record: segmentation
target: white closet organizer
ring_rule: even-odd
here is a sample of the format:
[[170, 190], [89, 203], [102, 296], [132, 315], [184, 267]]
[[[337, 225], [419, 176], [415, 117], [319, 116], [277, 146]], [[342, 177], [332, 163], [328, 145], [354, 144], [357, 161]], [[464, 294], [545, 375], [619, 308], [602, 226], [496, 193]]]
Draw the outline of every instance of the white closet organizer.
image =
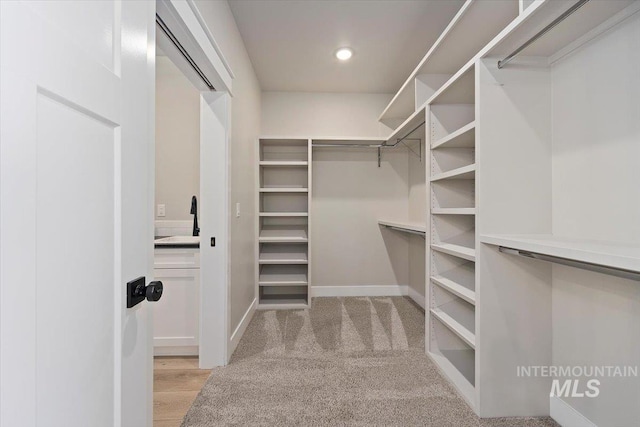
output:
[[[521, 378], [516, 375], [516, 366], [570, 363], [577, 360], [552, 358], [551, 289], [574, 277], [594, 281], [616, 276], [638, 279], [640, 252], [638, 236], [629, 234], [640, 216], [640, 198], [629, 199], [639, 178], [631, 159], [638, 159], [638, 117], [627, 113], [638, 110], [638, 96], [626, 95], [620, 90], [614, 99], [604, 82], [608, 74], [637, 88], [636, 77], [630, 76], [640, 65], [638, 50], [630, 52], [631, 29], [625, 41], [599, 48], [590, 47], [601, 35], [639, 15], [640, 2], [627, 1], [571, 0], [498, 1], [468, 0], [380, 116], [379, 121], [395, 128], [388, 140], [394, 140], [422, 121], [427, 121], [426, 205], [427, 353], [480, 417], [550, 415], [550, 378]], [[554, 354], [575, 354], [565, 348], [570, 344], [554, 342]], [[380, 225], [410, 227], [410, 222], [380, 220]], [[607, 171], [599, 174], [597, 164], [606, 151]], [[619, 426], [630, 420], [610, 409]], [[558, 261], [557, 265], [530, 258], [530, 253], [539, 258]], [[589, 82], [585, 69], [594, 68], [594, 80]], [[624, 102], [614, 108], [609, 107], [619, 99]], [[581, 49], [590, 49], [580, 61]], [[578, 411], [593, 411], [584, 404]], [[609, 69], [625, 68], [616, 75]], [[563, 16], [568, 9], [575, 9], [568, 17]], [[581, 332], [569, 322], [568, 329]], [[597, 202], [600, 196], [611, 203]], [[598, 129], [604, 125], [610, 135]], [[603, 425], [612, 425], [605, 417]]]
[[257, 203], [258, 211], [256, 217], [257, 237], [257, 274], [256, 281], [259, 309], [287, 308], [298, 309], [308, 307], [310, 303], [309, 278], [310, 251], [309, 246], [309, 228], [310, 220], [309, 209], [311, 193], [311, 158], [310, 139], [263, 138], [258, 141], [259, 172], [257, 186]]

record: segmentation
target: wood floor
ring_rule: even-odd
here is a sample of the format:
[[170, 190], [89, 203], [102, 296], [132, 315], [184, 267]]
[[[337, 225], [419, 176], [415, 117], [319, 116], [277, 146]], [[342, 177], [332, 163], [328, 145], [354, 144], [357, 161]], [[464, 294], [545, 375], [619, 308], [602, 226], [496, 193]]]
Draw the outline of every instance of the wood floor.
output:
[[184, 416], [208, 377], [211, 371], [198, 369], [198, 357], [155, 357], [154, 362], [154, 427], [179, 427]]

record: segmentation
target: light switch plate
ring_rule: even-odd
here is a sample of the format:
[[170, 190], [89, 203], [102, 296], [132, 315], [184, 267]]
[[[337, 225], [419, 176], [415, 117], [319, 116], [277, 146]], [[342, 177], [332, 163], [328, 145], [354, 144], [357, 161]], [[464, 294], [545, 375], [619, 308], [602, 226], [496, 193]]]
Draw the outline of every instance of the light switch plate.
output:
[[240, 216], [240, 203], [236, 203], [236, 218], [239, 218]]
[[166, 215], [166, 211], [165, 204], [158, 204], [157, 207], [157, 216], [160, 217], [165, 217]]

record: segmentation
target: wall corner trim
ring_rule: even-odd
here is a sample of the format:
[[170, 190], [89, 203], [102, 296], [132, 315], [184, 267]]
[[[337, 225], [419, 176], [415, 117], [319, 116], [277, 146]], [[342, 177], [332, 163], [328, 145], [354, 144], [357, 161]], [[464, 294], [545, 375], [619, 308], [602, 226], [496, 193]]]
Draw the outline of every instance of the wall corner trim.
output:
[[597, 427], [597, 426], [574, 408], [563, 400], [556, 396], [552, 396], [550, 399], [550, 416], [559, 424], [563, 427]]

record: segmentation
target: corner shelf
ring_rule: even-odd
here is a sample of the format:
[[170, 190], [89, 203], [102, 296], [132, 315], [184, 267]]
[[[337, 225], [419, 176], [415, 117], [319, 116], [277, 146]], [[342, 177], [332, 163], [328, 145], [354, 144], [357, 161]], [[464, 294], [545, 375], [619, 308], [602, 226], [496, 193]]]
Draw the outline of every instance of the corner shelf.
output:
[[447, 179], [464, 180], [470, 180], [475, 178], [476, 164], [466, 166], [462, 167], [446, 172], [435, 175], [430, 178], [430, 182], [434, 182]]

